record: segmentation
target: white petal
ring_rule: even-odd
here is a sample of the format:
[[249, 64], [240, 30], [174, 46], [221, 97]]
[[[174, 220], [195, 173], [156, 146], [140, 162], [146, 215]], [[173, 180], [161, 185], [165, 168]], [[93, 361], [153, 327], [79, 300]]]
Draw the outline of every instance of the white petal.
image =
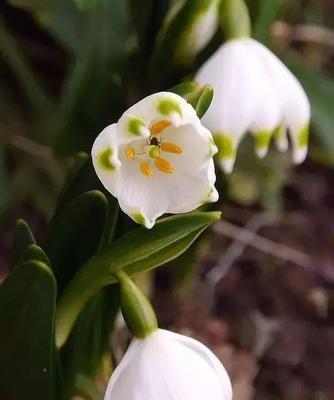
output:
[[191, 122], [196, 115], [195, 111], [182, 97], [170, 92], [160, 92], [146, 97], [128, 109], [122, 116], [118, 122], [120, 136], [120, 140], [125, 144], [137, 139], [148, 138], [150, 134], [149, 127], [159, 121], [164, 120], [169, 122], [176, 126], [177, 126]]
[[160, 174], [152, 167], [153, 173], [153, 177], [147, 177], [140, 172], [139, 164], [135, 162], [130, 161], [122, 165], [121, 177], [119, 185], [119, 189], [117, 195], [119, 202], [120, 208], [136, 222], [142, 224], [148, 229], [152, 228], [157, 218], [167, 212], [169, 201], [165, 185], [162, 183]]
[[271, 76], [280, 100], [283, 113], [283, 123], [287, 125], [290, 131], [294, 149], [294, 158], [296, 162], [301, 162], [305, 158], [307, 150], [307, 144], [306, 131], [308, 127], [310, 119], [310, 104], [307, 95], [299, 82], [283, 63], [268, 49], [259, 42], [252, 40], [252, 46], [261, 59], [268, 72]]
[[288, 149], [289, 144], [287, 134], [287, 128], [283, 125], [282, 125], [278, 127], [277, 130], [274, 135], [275, 137], [276, 147], [277, 145], [278, 150], [282, 152], [286, 152]]
[[216, 179], [213, 160], [211, 158], [203, 167], [203, 168], [194, 174], [188, 173], [184, 173], [177, 175], [172, 179], [170, 180], [168, 189], [169, 195], [169, 204], [167, 212], [172, 213], [182, 213], [189, 212], [208, 202], [216, 202], [219, 196], [214, 186], [214, 184]]
[[209, 364], [216, 372], [218, 376], [222, 386], [224, 393], [224, 400], [232, 400], [232, 387], [230, 379], [225, 369], [220, 361], [208, 348], [198, 341], [186, 336], [171, 332], [167, 331], [169, 335], [174, 335], [179, 342], [186, 346], [190, 349], [194, 351], [202, 357], [207, 360]]
[[257, 72], [255, 70], [257, 65], [254, 61], [254, 57], [243, 40], [232, 40], [221, 46], [216, 52], [202, 67], [196, 75], [195, 80], [202, 84], [209, 84], [213, 86], [214, 90], [214, 94], [212, 102], [208, 110], [202, 119], [202, 123], [213, 133], [221, 133], [232, 136], [237, 145], [251, 124], [256, 106], [256, 94], [254, 82], [251, 76]]
[[218, 151], [211, 134], [204, 126], [202, 126], [197, 116], [194, 122], [180, 126], [177, 128], [172, 127], [165, 130], [164, 133], [164, 141], [173, 143], [182, 148], [182, 154], [178, 154], [168, 153], [161, 151], [161, 157], [166, 158], [173, 166], [176, 173], [190, 173], [193, 175], [204, 166], [203, 165]]
[[179, 336], [166, 331], [159, 330], [147, 338], [141, 341], [137, 340], [138, 344], [130, 350], [130, 354], [127, 358], [126, 363], [122, 362], [115, 372], [117, 378], [111, 378], [106, 395], [104, 400], [182, 400], [186, 399], [199, 400], [207, 399], [214, 400], [230, 400], [230, 383], [224, 372], [224, 368], [207, 349], [191, 341], [182, 341]]
[[95, 171], [104, 186], [109, 192], [115, 196], [117, 196], [119, 180], [119, 173], [121, 165], [118, 155], [117, 130], [117, 124], [112, 124], [104, 129], [95, 140], [92, 149], [92, 159]]

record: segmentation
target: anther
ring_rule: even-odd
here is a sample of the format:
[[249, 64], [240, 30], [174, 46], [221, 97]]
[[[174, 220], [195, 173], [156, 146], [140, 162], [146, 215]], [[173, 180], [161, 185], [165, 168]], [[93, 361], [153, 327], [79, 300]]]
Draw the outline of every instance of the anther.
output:
[[162, 158], [159, 158], [154, 160], [154, 163], [157, 169], [163, 173], [172, 174], [174, 170], [172, 164], [170, 163], [166, 160]]
[[150, 128], [151, 134], [156, 135], [161, 133], [164, 129], [168, 128], [171, 124], [170, 122], [165, 120], [161, 120], [153, 124]]
[[145, 175], [147, 177], [152, 177], [153, 175], [153, 173], [147, 161], [142, 161], [140, 164], [140, 170], [144, 176]]
[[136, 153], [134, 149], [135, 148], [129, 147], [125, 150], [125, 155], [128, 160], [133, 160], [135, 157]]
[[179, 146], [176, 145], [172, 143], [167, 142], [163, 142], [160, 147], [162, 151], [170, 153], [180, 154], [183, 153], [183, 149]]

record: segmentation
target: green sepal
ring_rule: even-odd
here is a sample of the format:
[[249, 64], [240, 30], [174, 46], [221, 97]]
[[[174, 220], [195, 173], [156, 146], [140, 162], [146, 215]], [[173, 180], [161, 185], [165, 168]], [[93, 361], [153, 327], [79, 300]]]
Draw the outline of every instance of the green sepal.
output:
[[22, 257], [24, 252], [29, 245], [36, 243], [32, 232], [27, 222], [22, 219], [18, 219], [15, 226], [13, 243], [12, 262], [12, 266], [16, 265], [20, 261]]
[[220, 212], [197, 212], [165, 218], [156, 223], [155, 227], [150, 230], [143, 227], [138, 228], [124, 235], [88, 261], [78, 272], [65, 290], [58, 304], [56, 327], [56, 343], [59, 348], [65, 343], [74, 323], [82, 309], [90, 298], [102, 287], [115, 282], [114, 274], [121, 270], [130, 274], [158, 267], [182, 254], [208, 226], [220, 218]]
[[157, 319], [153, 309], [150, 303], [144, 295], [127, 274], [122, 271], [115, 274], [115, 275], [120, 285], [120, 301], [122, 313], [125, 321], [129, 329], [136, 338], [144, 338], [148, 336], [158, 329]]
[[229, 40], [250, 37], [251, 33], [251, 23], [248, 8], [243, 0], [222, 0], [220, 7], [220, 22], [222, 27], [224, 31], [225, 38]]
[[28, 400], [45, 399], [51, 400], [55, 399], [54, 364], [54, 323], [56, 292], [56, 282], [51, 270], [47, 265], [38, 261], [22, 262], [16, 266], [0, 287], [0, 399], [20, 400], [24, 399]]
[[191, 81], [192, 82], [188, 82], [182, 83], [171, 88], [169, 91], [177, 94], [184, 98], [188, 102], [192, 105], [196, 112], [199, 118], [202, 118], [208, 109], [212, 101], [214, 92], [213, 88], [209, 85], [205, 85], [203, 86], [195, 82]]

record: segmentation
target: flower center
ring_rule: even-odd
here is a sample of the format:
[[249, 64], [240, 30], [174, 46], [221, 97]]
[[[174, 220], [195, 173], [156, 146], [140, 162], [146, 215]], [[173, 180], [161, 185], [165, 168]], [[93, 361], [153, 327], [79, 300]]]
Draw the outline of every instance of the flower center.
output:
[[125, 156], [129, 161], [133, 161], [137, 159], [140, 161], [139, 166], [139, 170], [144, 176], [149, 178], [153, 176], [153, 171], [151, 167], [154, 165], [161, 173], [172, 174], [174, 171], [173, 165], [165, 158], [161, 157], [161, 153], [183, 154], [183, 150], [182, 147], [170, 142], [165, 141], [164, 130], [171, 126], [170, 122], [163, 120], [150, 125], [150, 135], [145, 144], [142, 145], [139, 151], [130, 146], [125, 149]]

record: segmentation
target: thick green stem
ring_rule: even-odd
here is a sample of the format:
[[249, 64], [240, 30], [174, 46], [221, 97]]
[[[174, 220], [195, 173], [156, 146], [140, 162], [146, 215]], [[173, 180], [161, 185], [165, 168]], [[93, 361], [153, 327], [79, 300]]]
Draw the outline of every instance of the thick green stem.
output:
[[245, 37], [249, 37], [251, 34], [251, 25], [249, 13], [246, 5], [243, 0], [222, 0], [220, 8], [220, 22], [224, 31], [226, 39], [236, 39]]

